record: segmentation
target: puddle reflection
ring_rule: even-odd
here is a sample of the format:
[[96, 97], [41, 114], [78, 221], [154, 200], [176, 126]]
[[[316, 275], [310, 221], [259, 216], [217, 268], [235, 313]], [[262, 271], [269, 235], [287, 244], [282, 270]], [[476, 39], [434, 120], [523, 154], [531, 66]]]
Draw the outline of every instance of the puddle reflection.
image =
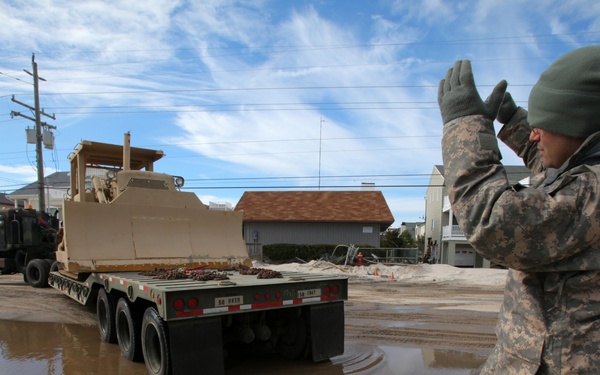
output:
[[130, 362], [121, 356], [118, 346], [104, 343], [100, 341], [97, 328], [78, 325], [57, 324], [0, 320], [0, 374], [31, 374], [66, 375], [127, 374], [147, 374], [144, 364]]
[[[100, 341], [96, 327], [76, 325], [0, 320], [0, 374], [95, 375], [105, 374], [126, 375], [138, 375], [146, 374], [146, 369], [143, 363], [131, 363], [121, 356], [118, 346], [104, 343]], [[284, 373], [288, 375], [306, 374], [317, 375], [346, 375], [350, 374], [363, 375], [411, 375], [415, 374], [434, 375], [467, 375], [471, 369], [479, 367], [485, 360], [485, 354], [421, 348], [411, 348], [391, 346], [376, 346], [358, 343], [346, 342], [345, 354], [328, 361], [316, 364], [309, 361], [290, 361], [275, 357], [241, 358], [229, 361], [226, 375], [278, 375]]]

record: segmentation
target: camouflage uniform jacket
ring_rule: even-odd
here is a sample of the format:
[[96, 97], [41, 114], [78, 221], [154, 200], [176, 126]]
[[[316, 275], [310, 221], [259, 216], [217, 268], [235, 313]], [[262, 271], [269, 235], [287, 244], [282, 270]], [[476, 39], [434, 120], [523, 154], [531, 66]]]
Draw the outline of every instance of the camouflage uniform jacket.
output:
[[535, 175], [530, 186], [510, 185], [503, 167], [492, 121], [480, 115], [459, 118], [445, 124], [442, 145], [446, 184], [453, 211], [467, 239], [482, 256], [509, 268], [503, 301], [496, 330], [498, 341], [482, 370], [481, 374], [600, 374], [600, 165], [600, 132], [591, 135], [562, 168], [543, 170], [536, 145], [528, 140], [530, 132], [525, 110], [520, 109], [497, 136], [521, 157]]

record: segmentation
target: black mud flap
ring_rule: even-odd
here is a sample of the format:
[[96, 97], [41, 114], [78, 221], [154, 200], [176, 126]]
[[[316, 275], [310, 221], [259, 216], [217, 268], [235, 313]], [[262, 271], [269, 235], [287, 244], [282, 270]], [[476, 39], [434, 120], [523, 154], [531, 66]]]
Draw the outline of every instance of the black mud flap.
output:
[[173, 322], [169, 323], [170, 354], [173, 375], [197, 373], [200, 374], [223, 375], [225, 373], [224, 366], [222, 330], [221, 317], [215, 317], [213, 318], [204, 318], [193, 320], [187, 320], [180, 322]]
[[330, 303], [330, 304], [310, 306], [310, 330], [313, 361], [318, 362], [343, 354], [344, 350], [344, 307], [343, 302]]

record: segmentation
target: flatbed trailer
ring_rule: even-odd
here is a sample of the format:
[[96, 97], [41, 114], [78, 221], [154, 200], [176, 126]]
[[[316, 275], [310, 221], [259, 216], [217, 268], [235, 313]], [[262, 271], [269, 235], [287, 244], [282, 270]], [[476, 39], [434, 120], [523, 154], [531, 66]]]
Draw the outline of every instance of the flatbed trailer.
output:
[[70, 155], [70, 194], [63, 203], [62, 212], [63, 225], [56, 251], [56, 268], [48, 277], [48, 285], [84, 305], [96, 305], [99, 334], [104, 342], [117, 343], [123, 356], [132, 361], [144, 361], [149, 374], [155, 375], [200, 373], [214, 375], [224, 375], [226, 358], [237, 351], [249, 353], [277, 353], [288, 358], [312, 357], [317, 362], [342, 354], [344, 349], [344, 302], [347, 298], [347, 279], [299, 273], [281, 273], [253, 268], [242, 236], [243, 212], [211, 210], [193, 193], [180, 191], [184, 184], [183, 177], [154, 172], [154, 163], [164, 156], [163, 151], [130, 147], [130, 135], [125, 133], [123, 146], [83, 140]]
[[80, 275], [70, 275], [62, 270], [49, 274], [49, 285], [83, 305], [96, 305], [101, 339], [106, 342], [118, 342], [123, 355], [130, 360], [144, 360], [149, 374], [183, 374], [200, 369], [202, 373], [217, 375], [225, 373], [226, 353], [240, 351], [273, 352], [290, 359], [308, 357], [316, 361], [322, 361], [344, 353], [344, 302], [348, 296], [347, 278], [312, 274], [282, 272], [278, 278], [259, 279], [256, 275], [245, 275], [237, 271], [222, 271], [220, 276], [227, 276], [224, 280], [197, 281], [192, 279], [160, 279], [137, 272], [92, 272], [85, 278]]

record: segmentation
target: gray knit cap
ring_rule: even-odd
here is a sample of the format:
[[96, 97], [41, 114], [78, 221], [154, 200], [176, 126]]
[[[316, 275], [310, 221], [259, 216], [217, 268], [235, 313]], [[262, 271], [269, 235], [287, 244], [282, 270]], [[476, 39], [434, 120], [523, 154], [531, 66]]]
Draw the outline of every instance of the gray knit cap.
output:
[[528, 107], [528, 121], [530, 126], [573, 137], [586, 137], [600, 130], [600, 45], [596, 45], [577, 49], [560, 57], [542, 74], [530, 92]]

